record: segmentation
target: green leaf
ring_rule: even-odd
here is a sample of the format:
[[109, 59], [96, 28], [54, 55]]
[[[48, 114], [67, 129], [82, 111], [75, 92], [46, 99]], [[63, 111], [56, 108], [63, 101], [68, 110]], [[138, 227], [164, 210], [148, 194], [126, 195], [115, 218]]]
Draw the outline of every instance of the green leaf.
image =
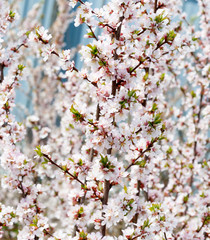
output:
[[74, 116], [74, 119], [77, 121], [83, 121], [84, 119], [82, 115], [83, 114], [78, 113], [80, 112], [74, 108], [73, 105], [72, 105], [70, 109], [70, 110]]
[[10, 9], [9, 16], [10, 18], [14, 18], [15, 16], [15, 12], [14, 12], [11, 10]]
[[148, 78], [149, 74], [147, 71], [146, 73], [143, 77], [143, 78], [145, 82]]
[[81, 206], [78, 212], [79, 214], [83, 214], [84, 212], [83, 206], [82, 208]]
[[66, 172], [68, 168], [67, 169], [67, 165], [62, 165], [64, 166], [61, 166], [63, 171]]
[[140, 161], [135, 162], [137, 163], [135, 164], [138, 165], [142, 168], [144, 168], [146, 164], [146, 160], [144, 159]]
[[107, 63], [105, 61], [99, 60], [99, 62], [98, 62], [101, 67], [102, 65], [102, 67], [107, 65]]
[[38, 220], [38, 218], [36, 214], [33, 219], [33, 222], [34, 226], [37, 226]]
[[126, 194], [127, 192], [127, 187], [128, 186], [124, 185], [124, 190]]
[[159, 46], [161, 46], [165, 40], [165, 38], [163, 37], [159, 40], [158, 45]]
[[191, 169], [195, 168], [193, 167], [195, 166], [191, 163], [187, 166]]
[[101, 154], [101, 158], [100, 162], [104, 168], [106, 168], [110, 170], [115, 168], [115, 166], [110, 163], [112, 162], [109, 161], [107, 156], [103, 157]]
[[11, 211], [10, 216], [13, 218], [17, 217], [16, 216], [16, 214], [12, 212]]
[[103, 190], [103, 186], [102, 182], [99, 182], [98, 185], [98, 189], [101, 193]]
[[162, 119], [159, 117], [161, 117], [161, 113], [159, 113], [155, 116], [154, 123], [154, 124], [158, 124], [162, 122]]
[[128, 90], [128, 96], [129, 98], [134, 97], [136, 100], [138, 97], [136, 94], [136, 90], [132, 89], [133, 90]]
[[78, 165], [81, 166], [83, 166], [83, 162], [82, 159], [79, 159]]
[[25, 158], [23, 163], [25, 166], [28, 162]]
[[87, 36], [91, 38], [95, 37], [94, 36], [92, 32], [88, 32], [90, 33], [87, 33]]
[[154, 20], [155, 20], [156, 23], [160, 23], [164, 21], [165, 19], [169, 19], [168, 18], [167, 16], [163, 16], [164, 12], [162, 12], [162, 13], [156, 16]]
[[156, 103], [153, 103], [153, 105], [151, 111], [151, 112], [155, 112], [158, 108]]
[[139, 30], [134, 30], [133, 33], [134, 34], [138, 35], [140, 32]]
[[69, 158], [67, 159], [74, 163], [74, 160], [71, 158]]
[[165, 77], [165, 73], [162, 73], [160, 77], [160, 80], [163, 81]]
[[200, 196], [200, 197], [205, 198], [206, 196], [204, 193], [204, 191]]
[[192, 89], [191, 94], [192, 98], [195, 98], [196, 96], [196, 94]]
[[167, 35], [167, 40], [168, 42], [172, 42], [175, 38], [177, 34], [175, 34], [174, 30], [171, 30]]
[[143, 231], [146, 227], [150, 227], [151, 223], [149, 223], [149, 219], [148, 219], [146, 220], [145, 220], [142, 227], [141, 227]]
[[73, 124], [69, 124], [69, 127], [73, 129], [74, 129], [74, 128]]
[[41, 151], [41, 149], [40, 145], [39, 146], [38, 145], [34, 151], [38, 154], [37, 155], [40, 157], [44, 156], [43, 155]]
[[91, 54], [93, 55], [97, 55], [98, 51], [97, 47], [95, 45], [93, 46], [90, 44], [86, 45], [91, 49]]
[[118, 103], [121, 105], [121, 108], [126, 108], [125, 104], [127, 103], [127, 99], [123, 100]]
[[167, 154], [171, 154], [173, 151], [171, 145], [168, 150], [166, 152]]
[[28, 31], [24, 34], [28, 37], [29, 37], [29, 35], [31, 32], [32, 31]]
[[83, 231], [82, 230], [79, 234], [79, 240], [87, 240], [87, 233], [86, 233]]
[[42, 163], [43, 168], [44, 166], [44, 165], [48, 163], [50, 161], [46, 158], [45, 157], [43, 162]]
[[149, 209], [151, 212], [157, 212], [155, 211], [160, 210], [161, 204], [156, 203], [158, 204], [155, 203], [153, 204], [152, 205]]
[[18, 66], [18, 70], [23, 71], [23, 69], [26, 67], [24, 65], [20, 64]]
[[183, 198], [183, 202], [186, 203], [188, 202], [189, 196], [188, 195]]

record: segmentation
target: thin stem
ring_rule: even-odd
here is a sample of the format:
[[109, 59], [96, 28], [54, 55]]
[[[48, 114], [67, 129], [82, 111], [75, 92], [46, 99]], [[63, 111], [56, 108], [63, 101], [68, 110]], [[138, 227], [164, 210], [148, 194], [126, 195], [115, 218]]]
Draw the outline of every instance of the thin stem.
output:
[[65, 170], [51, 159], [47, 154], [43, 154], [43, 156], [49, 160], [49, 162], [55, 166], [60, 169], [65, 173], [67, 174], [78, 182], [83, 186], [85, 186], [85, 182], [84, 184], [81, 180], [77, 179], [79, 178], [73, 175], [67, 170]]
[[164, 231], [164, 236], [165, 240], [168, 240], [165, 232]]
[[[137, 191], [138, 191], [136, 195], [138, 198], [140, 195], [141, 181], [139, 180], [137, 180]], [[139, 214], [138, 211], [134, 216], [132, 220], [133, 223], [137, 223]]]
[[156, 13], [158, 6], [158, 0], [155, 0], [154, 11], [154, 13]]
[[205, 217], [200, 228], [196, 230], [198, 231], [195, 232], [199, 233], [201, 231], [205, 224], [207, 219], [207, 217]]
[[134, 158], [134, 161], [129, 165], [128, 166], [125, 170], [126, 172], [129, 168], [130, 169], [131, 166], [135, 165], [136, 161], [140, 158], [143, 157], [144, 153], [145, 153], [150, 150], [153, 145], [158, 139], [157, 137], [153, 142], [150, 143], [146, 149], [142, 152], [141, 153], [135, 160]]
[[22, 183], [22, 180], [20, 181], [19, 182], [18, 188], [21, 190], [22, 194], [22, 197], [25, 198], [26, 198], [27, 194], [28, 193], [25, 193]]
[[142, 236], [142, 233], [132, 238], [131, 240], [137, 239], [138, 237]]
[[93, 31], [91, 26], [89, 25], [87, 25], [91, 32], [94, 38], [98, 41], [98, 39], [94, 32]]
[[[108, 201], [110, 186], [110, 182], [107, 180], [105, 180], [104, 185], [104, 192], [103, 199], [102, 201], [103, 205], [107, 205]], [[102, 236], [105, 236], [106, 234], [106, 225], [103, 225], [101, 228], [101, 232]]]
[[144, 58], [144, 61], [139, 61], [139, 63], [135, 66], [137, 67], [135, 67], [129, 72], [130, 74], [134, 72], [139, 66], [147, 60], [150, 60], [151, 61], [149, 57], [148, 56], [145, 60]]
[[[91, 83], [94, 87], [98, 88], [98, 87], [97, 83], [93, 82], [92, 82], [86, 77], [82, 78], [84, 79]], [[50, 54], [53, 54], [57, 56], [58, 57], [60, 57], [58, 53], [55, 51], [54, 51]], [[77, 72], [79, 72], [79, 71], [74, 65], [72, 69], [73, 70]]]
[[100, 108], [99, 104], [97, 104], [96, 115], [96, 120], [98, 121], [100, 117]]
[[2, 62], [0, 65], [0, 83], [2, 83], [4, 79], [4, 65]]
[[48, 235], [54, 238], [56, 238], [54, 236], [45, 229], [43, 232], [44, 232], [44, 234]]

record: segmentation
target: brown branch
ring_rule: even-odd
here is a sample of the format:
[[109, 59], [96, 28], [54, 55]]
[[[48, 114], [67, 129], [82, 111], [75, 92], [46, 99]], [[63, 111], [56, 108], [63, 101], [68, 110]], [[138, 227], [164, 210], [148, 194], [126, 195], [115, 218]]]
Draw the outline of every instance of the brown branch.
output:
[[20, 189], [22, 193], [22, 197], [25, 198], [26, 198], [27, 194], [28, 193], [25, 193], [22, 183], [22, 179], [20, 182], [19, 180], [19, 183], [17, 187], [19, 188], [17, 189]]
[[155, 14], [158, 8], [158, 0], [155, 0], [154, 11]]
[[130, 74], [134, 72], [139, 66], [147, 60], [151, 61], [150, 57], [146, 57], [143, 61], [139, 61], [139, 63], [129, 72]]
[[131, 240], [137, 239], [137, 238], [142, 236], [142, 233], [132, 238]]
[[168, 240], [165, 232], [164, 231], [164, 236], [165, 240]]
[[[82, 79], [86, 80], [91, 83], [94, 87], [98, 88], [98, 87], [97, 83], [93, 82], [92, 82], [86, 77], [85, 77]], [[55, 51], [54, 51], [50, 54], [53, 54], [57, 56], [58, 57], [60, 57], [58, 53]], [[79, 72], [79, 71], [74, 65], [72, 70], [73, 70], [77, 72]]]
[[4, 65], [2, 62], [0, 65], [0, 83], [2, 83], [4, 79]]
[[83, 4], [85, 3], [81, 0], [78, 0], [78, 3], [79, 1], [82, 5]]
[[90, 30], [94, 38], [98, 41], [98, 39], [93, 30], [92, 31], [92, 27], [90, 25], [86, 24]]
[[[108, 202], [109, 192], [111, 186], [109, 181], [107, 180], [105, 180], [104, 185], [104, 193], [103, 197], [102, 202], [103, 205], [107, 205]], [[102, 236], [105, 236], [106, 234], [106, 225], [102, 225], [104, 226], [101, 226], [101, 232]], [[102, 217], [104, 214], [103, 212]]]
[[96, 115], [96, 120], [98, 121], [100, 117], [100, 108], [99, 104], [97, 104]]
[[139, 36], [144, 33], [147, 29], [148, 28], [143, 28], [143, 30], [136, 35]]
[[54, 234], [49, 233], [45, 228], [43, 231], [43, 233], [52, 237], [56, 239], [53, 235]]
[[207, 219], [207, 217], [205, 217], [200, 228], [197, 229], [196, 232], [199, 233], [205, 225], [205, 223]]
[[125, 171], [129, 170], [131, 166], [135, 165], [136, 161], [140, 158], [143, 157], [144, 154], [149, 151], [155, 142], [157, 142], [158, 138], [155, 139], [155, 140], [150, 143], [146, 149], [142, 152], [141, 153], [135, 160], [134, 158], [134, 161], [129, 165], [128, 166], [125, 170]]
[[65, 173], [67, 174], [78, 182], [83, 186], [85, 186], [85, 182], [84, 184], [81, 180], [79, 180], [77, 176], [75, 176], [72, 174], [67, 170], [65, 170], [51, 159], [52, 158], [47, 155], [47, 154], [43, 154], [44, 157], [48, 160], [49, 160], [49, 162], [55, 166], [60, 169]]
[[[138, 198], [140, 195], [141, 181], [139, 180], [137, 180], [137, 191], [138, 191], [136, 195]], [[139, 214], [138, 211], [134, 216], [132, 220], [133, 223], [137, 223]]]

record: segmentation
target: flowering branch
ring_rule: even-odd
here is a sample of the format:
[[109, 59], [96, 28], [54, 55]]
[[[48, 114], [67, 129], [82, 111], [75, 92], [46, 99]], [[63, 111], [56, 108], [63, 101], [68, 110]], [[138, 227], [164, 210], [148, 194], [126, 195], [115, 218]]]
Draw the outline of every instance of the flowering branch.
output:
[[77, 176], [75, 176], [68, 171], [68, 169], [66, 169], [63, 167], [54, 162], [51, 158], [51, 157], [46, 154], [43, 154], [43, 157], [47, 159], [51, 164], [55, 166], [61, 170], [66, 174], [67, 174], [72, 178], [81, 184], [82, 188], [86, 188], [85, 182], [84, 184], [81, 180], [79, 180]]

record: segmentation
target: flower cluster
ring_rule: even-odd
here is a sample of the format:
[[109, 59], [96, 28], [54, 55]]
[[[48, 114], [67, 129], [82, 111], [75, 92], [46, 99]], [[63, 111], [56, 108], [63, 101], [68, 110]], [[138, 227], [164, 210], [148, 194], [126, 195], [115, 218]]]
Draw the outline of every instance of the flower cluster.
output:
[[[11, 10], [8, 2], [3, 0], [0, 5], [3, 10], [0, 14], [0, 152], [2, 193], [0, 199], [0, 237], [21, 240], [37, 239], [61, 240], [162, 239], [190, 239], [208, 239], [209, 208], [208, 175], [209, 166], [208, 157], [208, 127], [209, 120], [208, 87], [210, 75], [209, 52], [209, 4], [207, 0], [199, 0], [199, 11], [200, 29], [196, 30], [187, 20], [182, 10], [182, 0], [161, 1], [111, 0], [100, 9], [93, 9], [89, 1], [75, 0], [57, 0], [59, 14], [53, 24], [50, 33], [35, 20], [31, 21], [32, 16], [36, 16], [40, 5], [34, 7], [24, 21], [17, 41], [13, 40], [15, 33], [13, 26], [16, 22], [16, 12]], [[83, 63], [81, 70], [73, 60], [74, 49], [63, 50], [63, 36], [72, 16], [69, 10], [78, 5], [75, 14], [75, 26], [86, 24], [89, 43], [79, 48]], [[27, 81], [32, 93], [33, 114], [26, 113], [27, 117], [21, 123], [16, 121], [12, 111], [15, 107], [15, 91], [21, 83], [22, 78]]]

